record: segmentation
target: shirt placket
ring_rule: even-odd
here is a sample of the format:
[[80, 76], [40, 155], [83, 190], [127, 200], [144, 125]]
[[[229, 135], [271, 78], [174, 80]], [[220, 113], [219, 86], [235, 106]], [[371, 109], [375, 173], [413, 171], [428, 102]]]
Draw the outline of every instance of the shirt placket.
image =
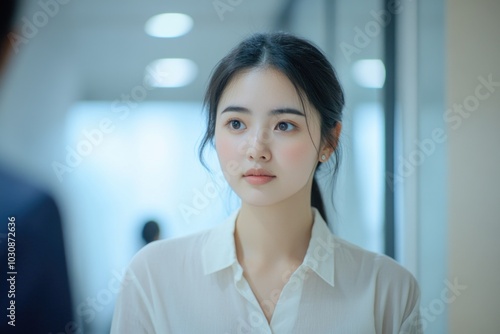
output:
[[250, 286], [244, 276], [242, 267], [237, 263], [233, 264], [234, 282], [236, 289], [251, 305], [248, 309], [250, 309], [249, 313], [242, 316], [238, 320], [239, 326], [244, 326], [250, 329], [252, 333], [260, 333], [271, 334], [275, 333], [271, 329], [263, 312]]
[[302, 264], [290, 277], [290, 278], [283, 288], [275, 308], [271, 322], [271, 327], [274, 334], [287, 334], [292, 333], [298, 314], [305, 276], [306, 276], [308, 268]]

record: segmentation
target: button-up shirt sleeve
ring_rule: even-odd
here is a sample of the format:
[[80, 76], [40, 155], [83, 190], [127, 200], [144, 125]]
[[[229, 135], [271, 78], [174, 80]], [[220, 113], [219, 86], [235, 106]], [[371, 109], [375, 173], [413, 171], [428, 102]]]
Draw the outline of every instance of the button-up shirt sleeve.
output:
[[122, 281], [120, 294], [117, 299], [112, 322], [111, 334], [138, 334], [155, 333], [154, 328], [153, 319], [154, 311], [151, 302], [144, 289], [146, 286], [148, 272], [144, 257], [147, 253], [140, 253], [135, 256], [128, 269]]

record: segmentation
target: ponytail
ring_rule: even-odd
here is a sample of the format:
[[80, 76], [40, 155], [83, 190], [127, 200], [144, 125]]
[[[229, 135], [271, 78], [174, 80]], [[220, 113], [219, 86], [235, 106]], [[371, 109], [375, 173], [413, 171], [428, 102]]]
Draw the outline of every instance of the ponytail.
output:
[[311, 195], [311, 206], [315, 207], [319, 212], [327, 224], [328, 225], [322, 197], [319, 187], [317, 183], [316, 178], [313, 178], [312, 188]]

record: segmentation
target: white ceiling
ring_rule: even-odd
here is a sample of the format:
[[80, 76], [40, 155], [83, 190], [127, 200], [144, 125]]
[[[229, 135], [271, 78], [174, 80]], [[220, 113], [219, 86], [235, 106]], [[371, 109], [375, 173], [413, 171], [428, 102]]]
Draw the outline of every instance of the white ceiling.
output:
[[[241, 39], [251, 33], [273, 28], [278, 17], [288, 0], [220, 0], [232, 9], [223, 13], [221, 18], [215, 9], [213, 0], [185, 0], [181, 1], [151, 0], [146, 1], [130, 0], [71, 0], [68, 4], [60, 6], [59, 11], [48, 24], [57, 32], [66, 46], [72, 49], [80, 76], [81, 98], [87, 100], [118, 100], [122, 94], [130, 93], [133, 88], [143, 84], [145, 68], [150, 62], [159, 58], [191, 58], [198, 66], [199, 72], [196, 80], [188, 86], [180, 88], [158, 88], [148, 93], [147, 100], [201, 100], [210, 72], [220, 58]], [[193, 29], [186, 35], [179, 38], [168, 39], [149, 37], [144, 31], [144, 24], [151, 16], [165, 12], [178, 12], [190, 15], [194, 21]], [[36, 11], [41, 11], [40, 5], [34, 2], [24, 14], [29, 20]]]
[[[38, 69], [35, 78], [43, 86], [60, 84], [65, 80], [78, 87], [76, 100], [121, 100], [135, 88], [143, 85], [146, 66], [158, 58], [189, 58], [198, 65], [198, 75], [194, 82], [185, 87], [177, 88], [159, 88], [149, 91], [145, 100], [154, 101], [163, 100], [174, 101], [202, 101], [210, 73], [219, 60], [240, 41], [251, 33], [276, 29], [278, 20], [288, 10], [294, 26], [292, 30], [315, 42], [328, 53], [353, 101], [371, 98], [376, 92], [372, 90], [360, 90], [351, 80], [349, 71], [352, 61], [347, 61], [340, 51], [340, 42], [354, 43], [355, 27], [364, 27], [367, 22], [374, 20], [369, 11], [380, 6], [380, 1], [369, 6], [371, 0], [364, 0], [365, 7], [345, 0], [172, 0], [65, 0], [67, 4], [59, 5], [58, 13], [50, 17], [49, 22], [39, 29], [40, 33], [30, 40], [28, 45], [21, 45], [26, 59], [31, 53], [30, 60], [14, 57], [26, 69], [28, 62], [38, 62], [30, 65]], [[178, 12], [190, 15], [194, 21], [193, 29], [186, 35], [179, 38], [167, 39], [148, 36], [144, 31], [145, 22], [154, 15], [166, 12]], [[45, 1], [25, 1], [25, 8], [20, 13], [21, 18], [17, 22], [23, 23], [22, 18], [33, 23], [35, 14], [44, 11], [39, 3], [58, 3], [64, 0]], [[379, 34], [353, 58], [379, 58], [381, 54], [382, 34]], [[54, 74], [61, 65], [72, 79], [56, 78]], [[229, 9], [220, 16], [215, 7], [217, 3], [226, 5]], [[327, 10], [335, 3], [335, 11]], [[49, 87], [42, 87], [49, 95]]]

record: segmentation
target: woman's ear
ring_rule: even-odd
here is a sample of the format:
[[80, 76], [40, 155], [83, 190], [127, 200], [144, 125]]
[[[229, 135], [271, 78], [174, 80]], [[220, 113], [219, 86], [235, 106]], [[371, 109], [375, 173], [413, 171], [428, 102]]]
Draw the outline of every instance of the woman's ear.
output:
[[334, 145], [332, 148], [334, 152], [337, 148], [341, 133], [342, 128], [342, 124], [341, 122], [337, 122], [336, 126], [332, 129], [332, 135], [334, 139]]
[[[320, 161], [324, 162], [328, 160], [333, 152], [337, 149], [338, 144], [339, 140], [341, 134], [342, 126], [341, 122], [337, 122], [336, 126], [330, 131], [332, 131], [331, 133], [334, 140], [334, 142], [333, 146], [331, 145], [325, 145], [322, 150], [321, 153], [321, 157]], [[322, 159], [323, 155], [325, 156], [325, 159]]]

